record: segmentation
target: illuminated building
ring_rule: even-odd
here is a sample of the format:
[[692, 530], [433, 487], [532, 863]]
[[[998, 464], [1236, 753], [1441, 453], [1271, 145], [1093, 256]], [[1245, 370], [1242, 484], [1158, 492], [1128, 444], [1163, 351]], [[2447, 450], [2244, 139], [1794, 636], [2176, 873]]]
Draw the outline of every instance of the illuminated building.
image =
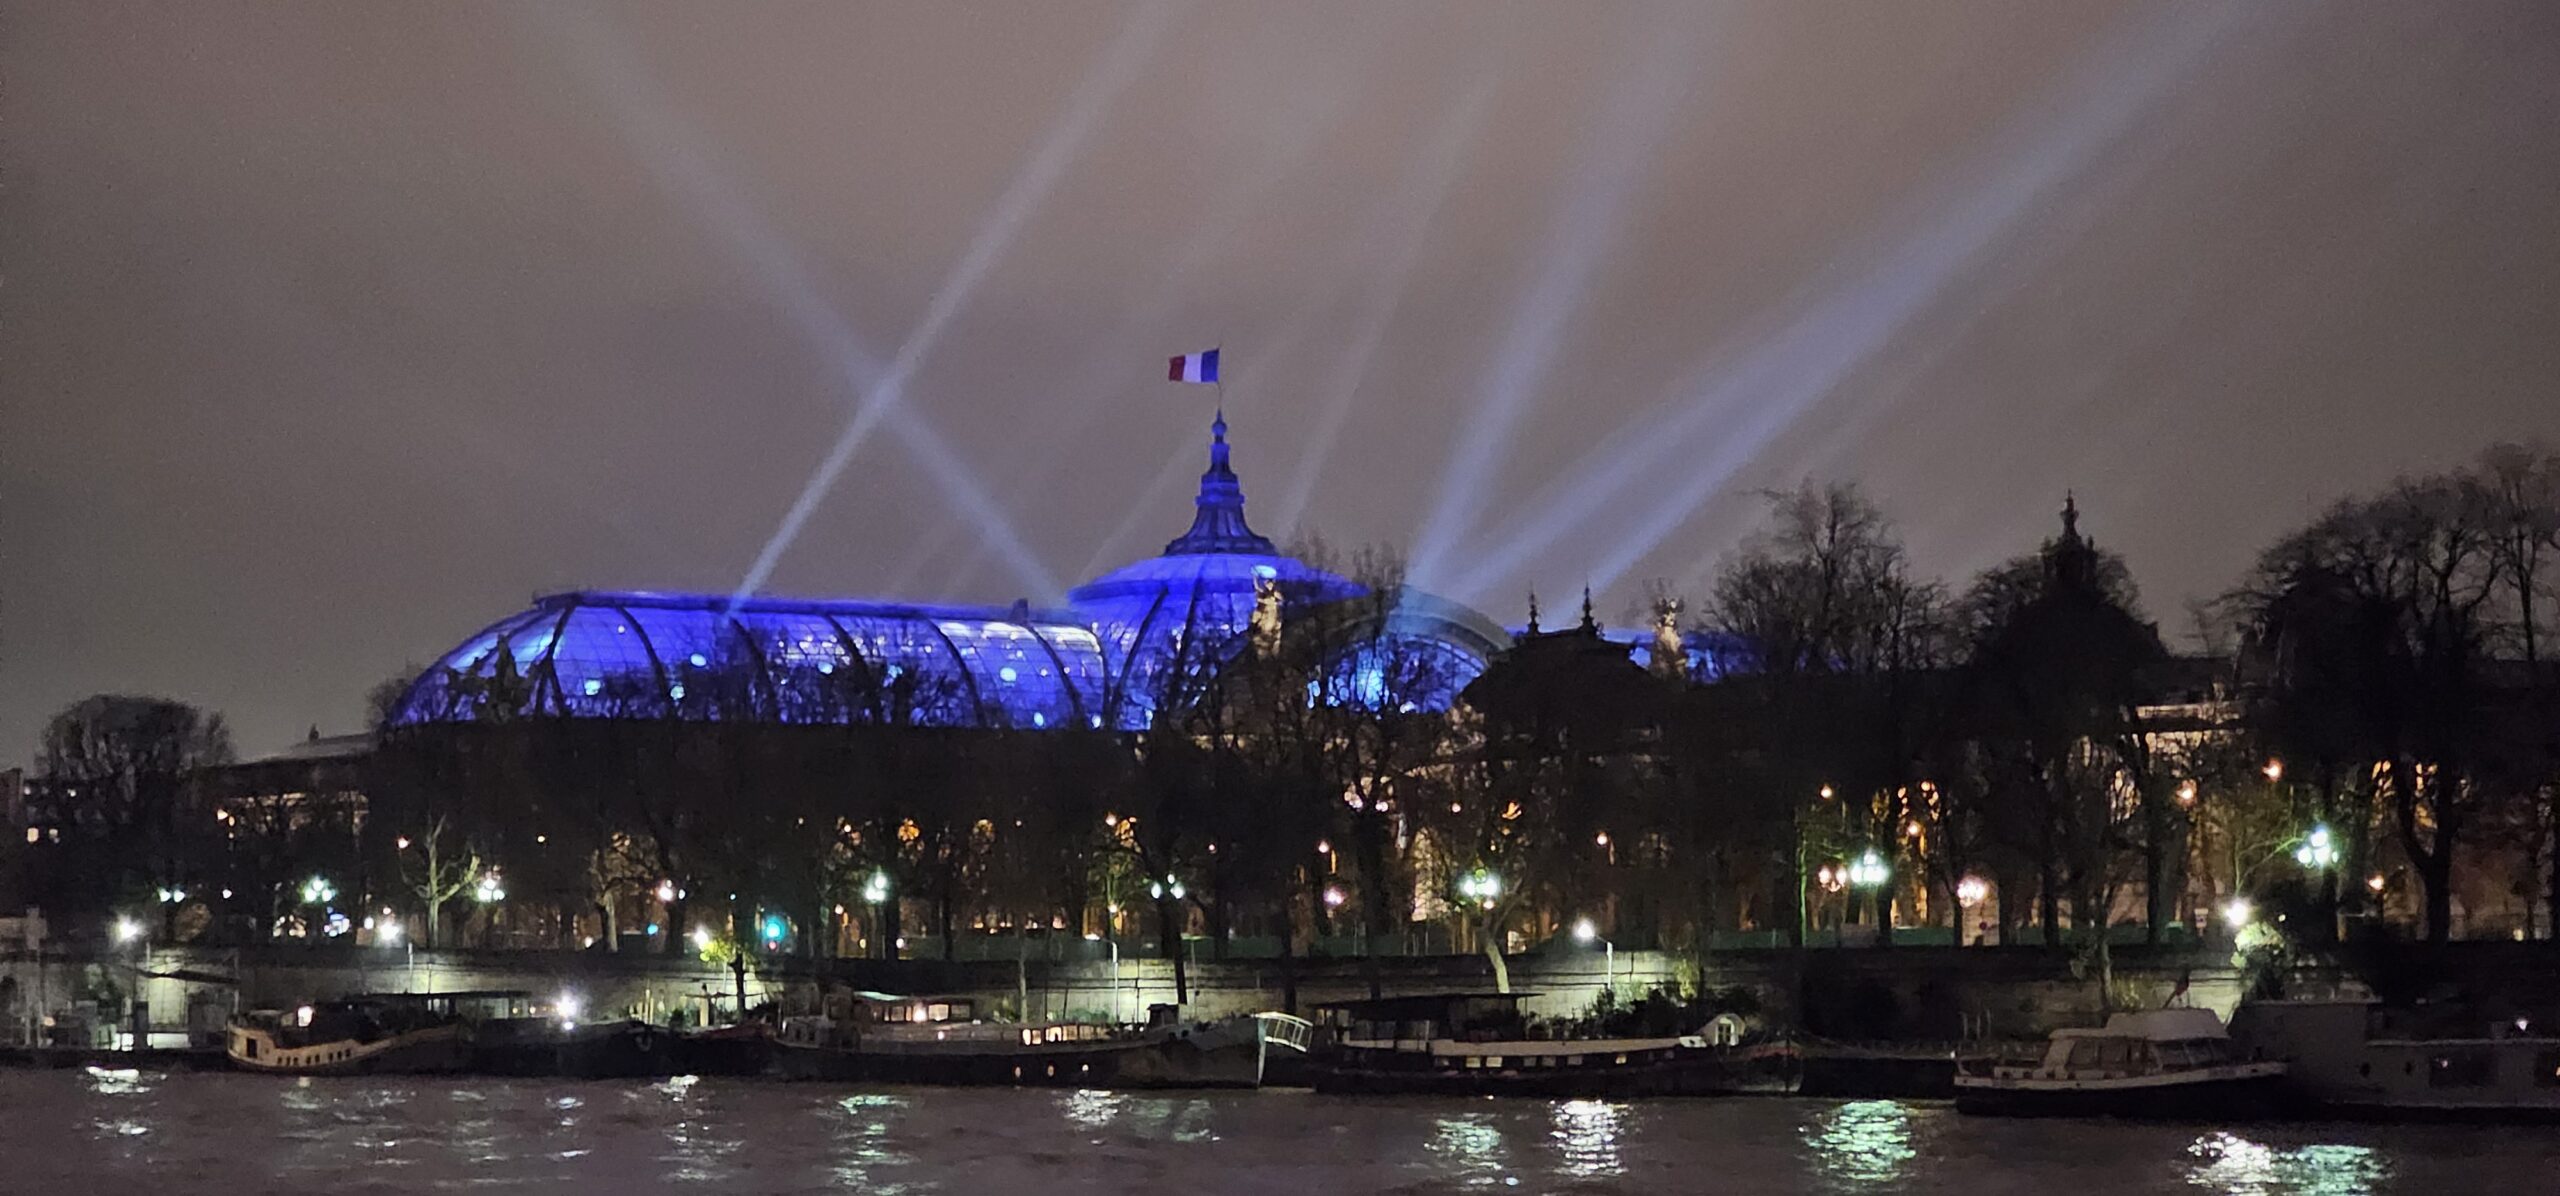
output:
[[[789, 723], [876, 722], [1025, 729], [1146, 727], [1166, 674], [1208, 665], [1245, 648], [1258, 604], [1275, 601], [1284, 622], [1348, 607], [1367, 587], [1283, 553], [1246, 523], [1241, 483], [1231, 468], [1222, 415], [1215, 424], [1192, 526], [1157, 555], [1110, 572], [1070, 591], [1065, 608], [995, 607], [838, 599], [812, 600], [653, 592], [575, 591], [550, 595], [472, 636], [422, 673], [398, 705], [392, 721], [405, 725], [474, 719], [493, 702], [526, 714], [603, 718], [756, 719]], [[1372, 656], [1384, 650], [1432, 659], [1438, 683], [1402, 699], [1417, 706], [1442, 707], [1512, 638], [1481, 614], [1445, 600], [1405, 590], [1389, 601], [1357, 604], [1382, 624], [1345, 651], [1356, 689], [1384, 688]]]

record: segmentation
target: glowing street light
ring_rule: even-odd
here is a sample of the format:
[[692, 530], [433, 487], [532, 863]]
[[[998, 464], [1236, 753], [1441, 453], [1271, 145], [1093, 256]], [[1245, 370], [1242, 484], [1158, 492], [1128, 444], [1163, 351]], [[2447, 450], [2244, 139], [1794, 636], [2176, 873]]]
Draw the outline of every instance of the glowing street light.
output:
[[707, 927], [697, 926], [691, 934], [691, 940], [697, 950], [708, 950], [715, 940], [713, 934]]
[[1335, 885], [1327, 885], [1322, 892], [1322, 901], [1327, 908], [1338, 909], [1346, 903], [1347, 895], [1343, 889]]
[[1168, 896], [1177, 901], [1184, 899], [1186, 895], [1186, 889], [1178, 879], [1168, 877], [1160, 881], [1151, 882], [1149, 888], [1151, 897], [1161, 900]]
[[113, 925], [114, 940], [119, 944], [133, 943], [142, 936], [143, 926], [133, 918], [120, 916]]
[[403, 937], [403, 927], [397, 918], [387, 915], [375, 922], [373, 930], [376, 944], [387, 947], [399, 945]]
[[2255, 907], [2247, 898], [2235, 896], [2222, 906], [2221, 913], [2225, 922], [2236, 930], [2250, 924], [2255, 918]]
[[890, 882], [884, 871], [876, 869], [865, 881], [861, 893], [862, 898], [865, 902], [876, 906], [885, 902], [889, 899], [891, 891]]
[[2297, 862], [2305, 868], [2324, 871], [2333, 867], [2340, 857], [2334, 847], [2330, 830], [2323, 824], [2316, 824], [2302, 844], [2292, 853]]
[[1571, 930], [1577, 942], [1589, 944], [1597, 940], [1604, 948], [1604, 987], [1614, 981], [1614, 942], [1599, 935], [1595, 923], [1588, 916], [1577, 919]]
[[338, 892], [331, 883], [322, 876], [315, 875], [304, 882], [300, 892], [302, 903], [308, 905], [325, 905], [333, 900]]
[[2191, 807], [2196, 804], [2199, 794], [2199, 785], [2193, 778], [2181, 780], [2176, 790], [2176, 801], [2183, 807]]
[[654, 891], [656, 899], [662, 904], [670, 904], [677, 900], [679, 892], [674, 882], [670, 879], [660, 881]]
[[475, 883], [473, 895], [477, 903], [488, 904], [503, 901], [506, 895], [499, 872], [493, 869], [482, 874]]
[[1957, 898], [1962, 905], [1968, 906], [1979, 905], [1989, 896], [1989, 886], [1983, 879], [1973, 876], [1966, 876], [1958, 884], [1956, 890]]
[[1503, 885], [1499, 877], [1480, 867], [1459, 878], [1457, 888], [1461, 896], [1473, 901], [1486, 910], [1491, 910], [1502, 893]]
[[2284, 772], [2284, 766], [2280, 759], [2270, 758], [2260, 770], [2270, 784], [2280, 782]]
[[1859, 859], [1848, 866], [1846, 876], [1848, 883], [1861, 888], [1879, 888], [1890, 880], [1891, 870], [1873, 849], [1869, 849]]
[[157, 889], [158, 900], [163, 904], [175, 905], [183, 902], [187, 899], [187, 894], [184, 889], [176, 886], [167, 886]]

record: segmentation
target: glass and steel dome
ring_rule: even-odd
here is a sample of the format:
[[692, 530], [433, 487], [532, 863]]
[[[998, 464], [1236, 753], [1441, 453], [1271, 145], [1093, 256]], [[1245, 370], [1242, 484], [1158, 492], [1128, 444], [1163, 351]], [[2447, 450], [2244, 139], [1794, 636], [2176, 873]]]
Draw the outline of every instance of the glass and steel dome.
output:
[[601, 717], [752, 718], [783, 722], [899, 721], [929, 725], [1043, 728], [1079, 723], [1097, 727], [1105, 717], [1103, 653], [1091, 628], [1054, 612], [918, 606], [856, 601], [730, 600], [716, 595], [581, 591], [544, 596], [530, 609], [491, 626], [440, 659], [413, 684], [393, 718], [398, 723], [457, 721], [479, 717], [487, 701], [512, 699], [519, 713]]
[[[1273, 587], [1285, 622], [1368, 592], [1363, 585], [1289, 556], [1247, 525], [1222, 413], [1215, 422], [1192, 525], [1160, 554], [1117, 569], [1071, 591], [1066, 610], [926, 605], [850, 600], [731, 599], [723, 595], [584, 590], [550, 595], [464, 641], [415, 680], [392, 716], [395, 724], [465, 721], [495, 713], [608, 718], [754, 719], [790, 723], [886, 722], [998, 728], [1145, 728], [1167, 678], [1241, 650], [1263, 586]], [[1408, 591], [1398, 595], [1379, 634], [1344, 668], [1384, 679], [1423, 659], [1448, 684], [1398, 699], [1427, 708], [1445, 707], [1510, 638], [1488, 619], [1453, 603]]]

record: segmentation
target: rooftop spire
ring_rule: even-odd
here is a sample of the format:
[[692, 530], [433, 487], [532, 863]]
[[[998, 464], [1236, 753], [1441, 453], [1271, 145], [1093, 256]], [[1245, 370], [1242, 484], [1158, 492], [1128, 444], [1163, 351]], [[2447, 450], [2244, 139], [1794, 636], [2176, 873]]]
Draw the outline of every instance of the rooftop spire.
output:
[[1203, 473], [1197, 498], [1195, 520], [1188, 532], [1167, 544], [1164, 555], [1228, 553], [1277, 554], [1276, 545], [1253, 531], [1244, 519], [1244, 500], [1239, 479], [1231, 468], [1222, 407], [1213, 420], [1208, 469]]

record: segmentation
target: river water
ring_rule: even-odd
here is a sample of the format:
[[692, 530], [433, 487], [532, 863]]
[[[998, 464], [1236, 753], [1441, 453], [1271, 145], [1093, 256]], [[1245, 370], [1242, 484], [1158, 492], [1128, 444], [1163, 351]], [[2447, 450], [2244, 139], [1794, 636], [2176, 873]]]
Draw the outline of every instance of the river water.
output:
[[1214, 1094], [897, 1088], [682, 1079], [662, 1083], [412, 1078], [294, 1080], [242, 1075], [0, 1070], [0, 1191], [92, 1196], [132, 1193], [692, 1192], [730, 1194], [847, 1191], [871, 1193], [1118, 1194], [1548, 1192], [1960, 1192], [1966, 1194], [2228, 1193], [2232, 1196], [2560, 1192], [2560, 1130], [2311, 1125], [2227, 1128], [2088, 1122], [2013, 1122], [1964, 1117], [1945, 1104], [1743, 1098], [1632, 1103], [1338, 1098], [1294, 1090]]

